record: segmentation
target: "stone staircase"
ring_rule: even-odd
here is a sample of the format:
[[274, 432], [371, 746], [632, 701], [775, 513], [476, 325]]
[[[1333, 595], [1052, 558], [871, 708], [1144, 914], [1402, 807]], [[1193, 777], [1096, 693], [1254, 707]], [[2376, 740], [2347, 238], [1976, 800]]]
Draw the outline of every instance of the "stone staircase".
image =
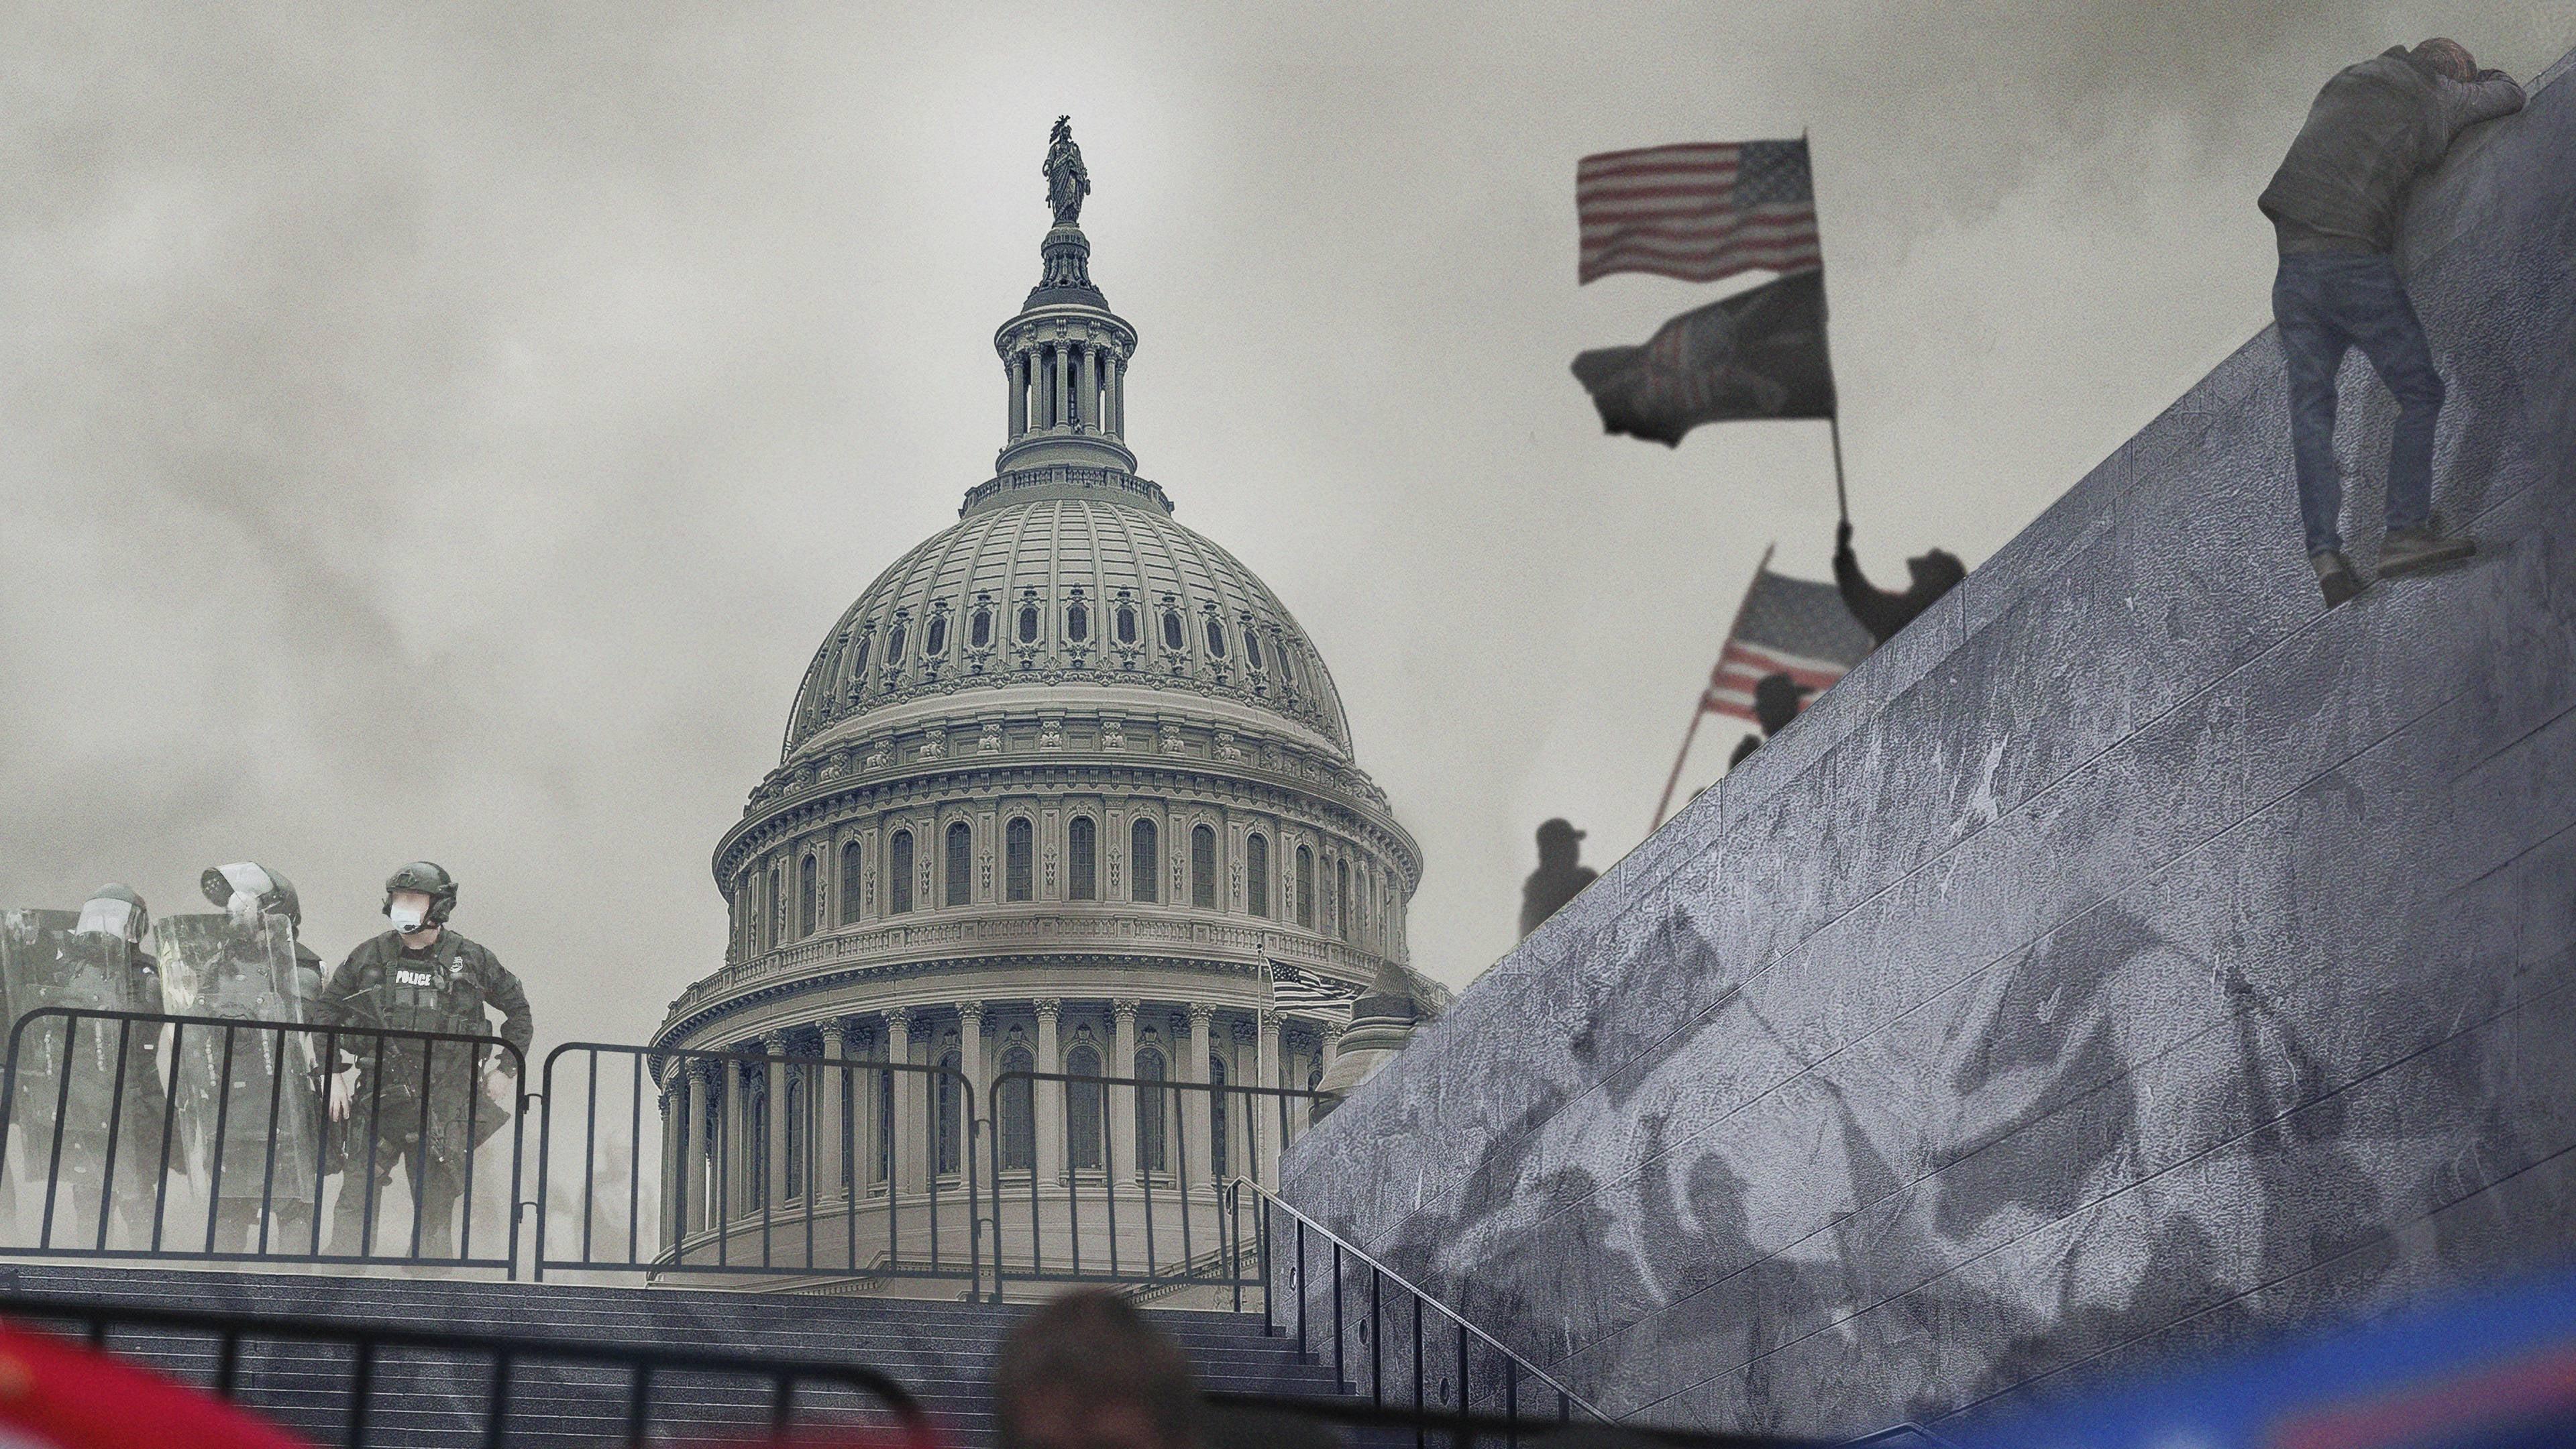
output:
[[[1012, 1305], [453, 1280], [399, 1279], [22, 1264], [0, 1266], [0, 1291], [73, 1303], [252, 1314], [517, 1336], [592, 1346], [623, 1345], [859, 1365], [879, 1369], [915, 1395], [957, 1445], [991, 1443], [986, 1387], [998, 1342], [1024, 1307]], [[492, 1371], [489, 1359], [388, 1349], [373, 1369], [367, 1444], [477, 1445]], [[1337, 1391], [1329, 1367], [1300, 1362], [1291, 1339], [1264, 1336], [1259, 1315], [1149, 1309], [1150, 1320], [1185, 1346], [1209, 1390], [1328, 1398]], [[238, 1400], [324, 1443], [341, 1442], [348, 1422], [353, 1355], [346, 1346], [253, 1338], [244, 1347], [235, 1381]], [[512, 1368], [507, 1444], [620, 1443], [631, 1387], [625, 1372], [574, 1364], [525, 1360]], [[745, 1377], [671, 1373], [656, 1376], [651, 1394], [653, 1443], [738, 1443], [766, 1426], [771, 1385]], [[108, 1346], [187, 1382], [212, 1384], [218, 1351], [212, 1337], [173, 1330], [117, 1329]], [[799, 1392], [799, 1404], [824, 1416], [865, 1417], [863, 1399], [830, 1388]]]

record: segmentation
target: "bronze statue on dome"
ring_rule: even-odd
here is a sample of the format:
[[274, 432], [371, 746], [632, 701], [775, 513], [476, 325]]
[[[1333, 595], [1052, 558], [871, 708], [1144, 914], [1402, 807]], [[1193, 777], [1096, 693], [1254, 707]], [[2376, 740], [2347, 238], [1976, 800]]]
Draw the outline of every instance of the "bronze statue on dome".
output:
[[1059, 116], [1051, 132], [1049, 149], [1043, 168], [1049, 187], [1049, 198], [1056, 225], [1077, 225], [1083, 198], [1091, 188], [1079, 149], [1070, 135], [1069, 116]]

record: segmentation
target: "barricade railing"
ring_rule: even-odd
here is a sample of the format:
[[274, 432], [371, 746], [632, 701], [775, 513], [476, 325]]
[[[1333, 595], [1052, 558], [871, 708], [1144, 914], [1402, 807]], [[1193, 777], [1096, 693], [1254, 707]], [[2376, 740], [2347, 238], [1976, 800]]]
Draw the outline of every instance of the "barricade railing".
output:
[[374, 1441], [508, 1443], [621, 1442], [628, 1444], [765, 1440], [812, 1428], [894, 1425], [919, 1449], [936, 1444], [918, 1401], [894, 1377], [866, 1365], [714, 1351], [676, 1350], [489, 1332], [452, 1331], [265, 1313], [207, 1311], [0, 1293], [0, 1313], [24, 1322], [79, 1325], [90, 1343], [141, 1362], [296, 1430], [316, 1442], [355, 1446]]
[[981, 1135], [988, 1148], [993, 1292], [998, 1298], [1009, 1283], [1096, 1283], [1139, 1287], [1193, 1285], [1224, 1290], [1239, 1311], [1245, 1290], [1261, 1286], [1234, 1180], [1274, 1174], [1279, 1149], [1308, 1116], [1318, 1093], [1288, 1088], [1012, 1070], [996, 1076], [988, 1096], [992, 1115]]
[[[970, 1080], [953, 1068], [852, 1058], [576, 1042], [555, 1047], [545, 1058], [538, 1129], [533, 1276], [570, 1272], [643, 1273], [660, 1279], [731, 1273], [803, 1281], [858, 1279], [958, 1279], [972, 1294], [983, 1282], [975, 1091]], [[579, 1164], [578, 1182], [558, 1164]]]
[[1576, 1419], [1607, 1423], [1610, 1417], [1552, 1376], [1386, 1265], [1256, 1183], [1238, 1186], [1254, 1206], [1265, 1332], [1293, 1332], [1299, 1353], [1330, 1362], [1342, 1392], [1356, 1395], [1364, 1389], [1373, 1408], [1491, 1417], [1510, 1430]]
[[[512, 1269], [526, 1065], [516, 1047], [486, 1035], [47, 1006], [24, 1014], [10, 1028], [0, 1107], [0, 1255], [401, 1264]], [[506, 1164], [481, 1165], [483, 1143], [509, 1128]], [[363, 1063], [338, 1099], [326, 1064]], [[379, 1228], [399, 1180], [409, 1219]], [[506, 1067], [508, 1100], [488, 1096], [487, 1068]]]

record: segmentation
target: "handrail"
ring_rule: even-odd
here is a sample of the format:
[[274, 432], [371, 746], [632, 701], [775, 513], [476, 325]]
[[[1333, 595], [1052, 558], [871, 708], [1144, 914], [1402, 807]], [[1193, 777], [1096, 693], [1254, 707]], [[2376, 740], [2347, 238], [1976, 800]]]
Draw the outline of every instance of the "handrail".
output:
[[[1575, 1406], [1602, 1423], [1616, 1422], [1611, 1416], [1418, 1286], [1382, 1262], [1248, 1178], [1236, 1178], [1235, 1185], [1248, 1188], [1262, 1200], [1318, 1234], [1367, 1267], [1411, 1293], [1467, 1333], [1472, 1335]], [[1302, 1281], [1297, 1290], [1304, 1293]]]

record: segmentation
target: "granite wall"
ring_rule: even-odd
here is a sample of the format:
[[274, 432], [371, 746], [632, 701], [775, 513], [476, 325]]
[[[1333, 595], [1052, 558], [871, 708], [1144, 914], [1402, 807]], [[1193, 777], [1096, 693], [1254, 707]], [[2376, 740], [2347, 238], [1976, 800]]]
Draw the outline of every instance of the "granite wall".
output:
[[[1494, 969], [1290, 1155], [1287, 1194], [1619, 1416], [1813, 1434], [1947, 1420], [2161, 1350], [2382, 1301], [2569, 1253], [2576, 1228], [2576, 444], [2576, 92], [2569, 57], [2543, 78], [2526, 113], [2468, 135], [2413, 201], [2402, 258], [2451, 391], [2438, 452], [2437, 508], [2482, 541], [2477, 562], [2324, 612], [2298, 545], [2281, 362], [2269, 331], [2249, 342], [1902, 634]], [[2373, 563], [2392, 405], [2356, 355], [2342, 381], [2355, 562]]]

